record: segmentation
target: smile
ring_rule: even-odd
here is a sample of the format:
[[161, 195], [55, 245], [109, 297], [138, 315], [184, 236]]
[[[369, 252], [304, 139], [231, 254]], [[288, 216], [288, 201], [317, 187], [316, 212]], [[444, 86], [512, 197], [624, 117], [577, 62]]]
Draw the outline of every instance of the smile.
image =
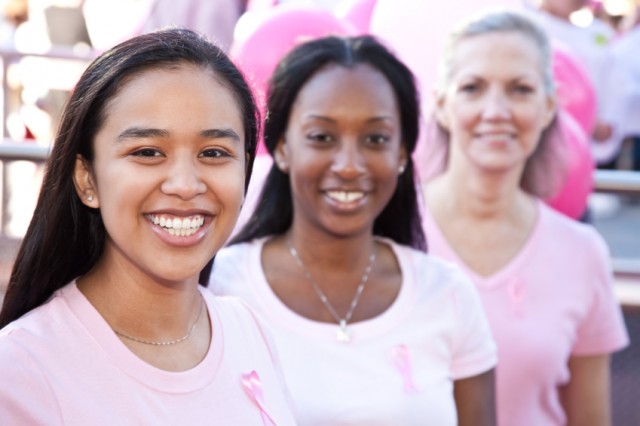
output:
[[476, 137], [482, 140], [487, 141], [491, 141], [510, 140], [514, 138], [515, 137], [513, 134], [509, 133], [484, 133], [482, 134], [476, 134]]
[[357, 201], [364, 197], [364, 192], [360, 191], [327, 191], [327, 195], [332, 199], [342, 203], [347, 203]]
[[195, 215], [183, 218], [167, 215], [157, 215], [150, 214], [145, 215], [152, 223], [159, 226], [168, 233], [173, 236], [190, 236], [196, 233], [203, 225], [205, 221], [205, 217], [202, 215]]

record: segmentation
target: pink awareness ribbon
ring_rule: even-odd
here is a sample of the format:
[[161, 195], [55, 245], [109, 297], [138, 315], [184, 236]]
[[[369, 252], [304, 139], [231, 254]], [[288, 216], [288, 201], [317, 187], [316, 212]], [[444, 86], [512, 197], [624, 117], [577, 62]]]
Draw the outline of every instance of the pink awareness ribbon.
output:
[[392, 353], [394, 364], [402, 376], [404, 381], [404, 390], [406, 394], [415, 393], [420, 393], [420, 390], [413, 380], [413, 376], [411, 354], [406, 345], [402, 344], [393, 348]]
[[526, 290], [524, 286], [524, 282], [517, 279], [513, 279], [508, 286], [508, 293], [511, 305], [512, 314], [517, 317], [523, 317], [523, 303], [525, 296]]
[[276, 423], [268, 412], [264, 399], [263, 388], [258, 373], [254, 370], [249, 373], [243, 373], [241, 381], [243, 388], [247, 394], [257, 406], [259, 408], [264, 426], [276, 426]]

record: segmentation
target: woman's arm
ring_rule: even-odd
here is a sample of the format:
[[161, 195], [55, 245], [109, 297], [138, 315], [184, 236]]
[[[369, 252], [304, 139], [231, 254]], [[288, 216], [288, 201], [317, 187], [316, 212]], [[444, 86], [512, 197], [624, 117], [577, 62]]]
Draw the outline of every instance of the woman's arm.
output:
[[610, 355], [583, 356], [572, 356], [568, 364], [571, 376], [569, 383], [560, 389], [560, 398], [567, 416], [567, 425], [604, 426], [611, 426], [610, 389], [610, 372], [609, 367]]
[[492, 426], [496, 424], [495, 405], [494, 371], [493, 369], [479, 375], [454, 381], [454, 395], [458, 417], [458, 426]]

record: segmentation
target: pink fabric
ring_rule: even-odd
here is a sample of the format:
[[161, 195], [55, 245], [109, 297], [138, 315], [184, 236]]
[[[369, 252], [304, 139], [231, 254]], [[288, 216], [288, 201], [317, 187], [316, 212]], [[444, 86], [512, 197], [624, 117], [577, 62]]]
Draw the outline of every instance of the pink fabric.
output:
[[[276, 362], [259, 322], [241, 302], [232, 298], [214, 298], [206, 288], [202, 290], [211, 319], [213, 340], [211, 348], [203, 361], [191, 370], [180, 372], [169, 372], [155, 368], [135, 356], [118, 338], [99, 314], [77, 288], [74, 282], [59, 291], [49, 302], [0, 330], [0, 417], [3, 425], [45, 424], [50, 425], [124, 425], [227, 424], [262, 425], [265, 409], [279, 425], [294, 424]], [[263, 393], [261, 403], [265, 408], [258, 407], [243, 388], [243, 376], [258, 372]]]
[[239, 244], [218, 251], [210, 286], [217, 294], [231, 294], [241, 297], [269, 323], [282, 363], [285, 379], [293, 399], [298, 425], [397, 425], [430, 423], [439, 426], [456, 424], [455, 404], [452, 395], [453, 380], [474, 376], [492, 368], [496, 364], [495, 349], [477, 294], [471, 283], [453, 266], [414, 250], [386, 241], [392, 248], [400, 265], [403, 281], [399, 296], [389, 309], [376, 318], [348, 325], [353, 337], [350, 343], [338, 342], [336, 336], [338, 325], [308, 320], [287, 308], [273, 292], [264, 275], [261, 264], [261, 256], [264, 238], [250, 243]]
[[567, 364], [571, 355], [591, 355], [611, 353], [627, 345], [628, 338], [620, 310], [612, 290], [612, 276], [607, 248], [601, 237], [590, 227], [567, 218], [538, 201], [538, 219], [534, 230], [522, 250], [503, 269], [488, 277], [482, 277], [467, 268], [448, 244], [428, 210], [424, 212], [424, 227], [432, 254], [457, 263], [477, 285], [498, 347], [497, 388], [498, 425], [515, 426], [566, 425], [566, 417], [559, 400], [558, 388], [570, 380]]

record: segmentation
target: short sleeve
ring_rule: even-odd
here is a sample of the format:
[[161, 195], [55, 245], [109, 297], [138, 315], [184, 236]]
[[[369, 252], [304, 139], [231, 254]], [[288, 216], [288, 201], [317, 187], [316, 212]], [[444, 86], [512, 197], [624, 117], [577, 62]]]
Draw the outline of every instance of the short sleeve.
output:
[[594, 233], [589, 249], [589, 258], [584, 265], [592, 269], [588, 275], [589, 281], [585, 285], [590, 293], [590, 305], [587, 315], [578, 328], [576, 340], [571, 354], [580, 356], [604, 354], [613, 352], [626, 346], [629, 341], [620, 306], [614, 295], [613, 286], [613, 275], [610, 263], [610, 256], [608, 248], [600, 236]]
[[456, 325], [453, 345], [452, 376], [454, 380], [462, 379], [483, 373], [495, 367], [497, 363], [497, 349], [479, 296], [473, 283], [461, 273], [456, 273], [456, 288], [452, 294], [456, 317]]
[[10, 334], [5, 330], [0, 335], [0, 375], [2, 382], [0, 389], [0, 417], [3, 425], [63, 425], [59, 408], [48, 384], [40, 369], [20, 346], [11, 340]]

